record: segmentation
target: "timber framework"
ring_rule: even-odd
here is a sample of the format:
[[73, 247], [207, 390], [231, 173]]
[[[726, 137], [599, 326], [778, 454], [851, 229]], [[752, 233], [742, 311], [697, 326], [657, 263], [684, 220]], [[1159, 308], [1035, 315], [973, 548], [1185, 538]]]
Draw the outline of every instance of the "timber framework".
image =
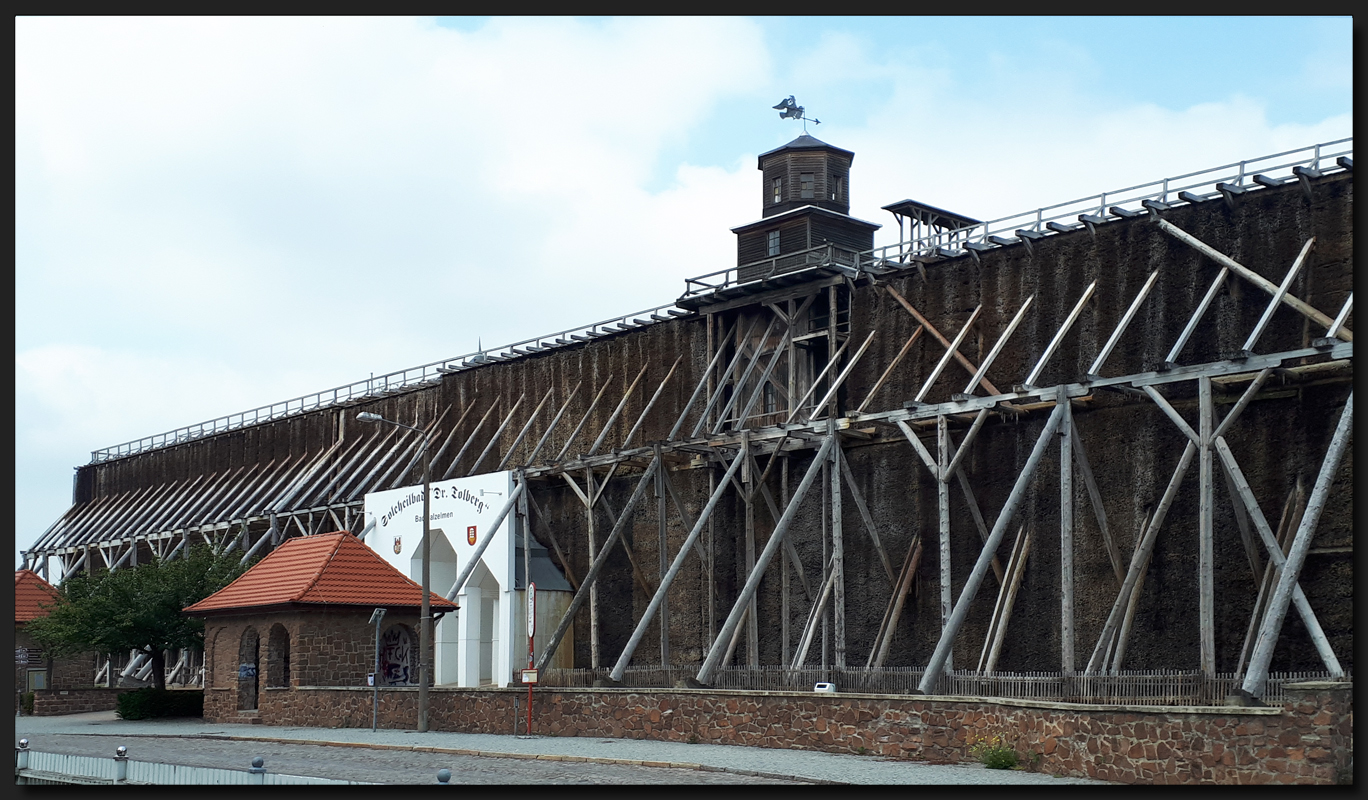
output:
[[[901, 241], [874, 248], [874, 224], [848, 215], [852, 153], [805, 135], [760, 157], [763, 217], [737, 228], [737, 265], [686, 281], [686, 292], [670, 305], [400, 372], [97, 451], [77, 473], [73, 505], [25, 553], [25, 565], [55, 580], [86, 569], [131, 567], [202, 541], [250, 560], [291, 537], [362, 528], [365, 494], [414, 484], [424, 435], [431, 438], [434, 480], [512, 469], [517, 484], [501, 512], [550, 551], [574, 595], [536, 661], [544, 668], [570, 630], [575, 662], [616, 683], [646, 663], [710, 687], [732, 670], [916, 670], [916, 691], [942, 693], [955, 677], [1050, 671], [1079, 681], [1136, 670], [1187, 671], [1263, 698], [1274, 669], [1344, 677], [1352, 667], [1352, 140], [1341, 140], [985, 222], [913, 200], [891, 203]], [[355, 426], [362, 409], [416, 428]], [[103, 669], [134, 675], [147, 668], [135, 657]]]

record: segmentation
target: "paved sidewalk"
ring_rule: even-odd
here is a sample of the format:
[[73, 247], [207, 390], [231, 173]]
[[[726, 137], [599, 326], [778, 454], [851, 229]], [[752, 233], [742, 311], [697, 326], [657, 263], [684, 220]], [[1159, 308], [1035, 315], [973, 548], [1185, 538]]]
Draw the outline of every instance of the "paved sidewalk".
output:
[[820, 783], [889, 785], [999, 785], [1108, 784], [1104, 781], [1019, 771], [989, 770], [978, 765], [939, 765], [869, 756], [846, 755], [804, 750], [782, 750], [736, 746], [589, 737], [523, 737], [508, 735], [356, 729], [334, 729], [207, 723], [200, 719], [123, 721], [112, 711], [52, 717], [15, 717], [15, 739], [46, 734], [91, 734], [103, 736], [205, 738], [451, 753], [471, 756], [573, 761], [722, 771], [740, 775], [792, 779]]

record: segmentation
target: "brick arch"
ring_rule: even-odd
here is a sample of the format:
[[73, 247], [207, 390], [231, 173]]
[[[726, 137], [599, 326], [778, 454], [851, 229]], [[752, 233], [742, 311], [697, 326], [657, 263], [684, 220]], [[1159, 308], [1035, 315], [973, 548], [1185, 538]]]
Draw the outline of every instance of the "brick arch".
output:
[[204, 672], [202, 687], [206, 689], [216, 686], [214, 682], [218, 673], [215, 668], [214, 659], [218, 656], [216, 646], [222, 627], [216, 627], [210, 632], [206, 632], [203, 651], [203, 668]]
[[272, 626], [268, 635], [266, 686], [271, 687], [289, 687], [291, 682], [291, 635], [288, 629], [279, 622]]
[[260, 656], [260, 636], [254, 627], [248, 626], [244, 631], [239, 641], [237, 691], [238, 697], [237, 710], [256, 710], [258, 706], [258, 679]]

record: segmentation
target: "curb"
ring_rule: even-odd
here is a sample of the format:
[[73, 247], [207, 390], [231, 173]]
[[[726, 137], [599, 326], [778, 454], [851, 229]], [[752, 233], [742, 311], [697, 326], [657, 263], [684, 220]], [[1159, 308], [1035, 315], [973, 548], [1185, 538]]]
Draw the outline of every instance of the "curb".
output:
[[751, 777], [797, 781], [821, 785], [851, 785], [845, 782], [804, 776], [725, 767], [695, 763], [629, 759], [604, 757], [502, 752], [417, 745], [402, 745], [270, 737], [218, 735], [202, 735], [196, 738], [312, 745], [331, 747], [347, 747], [439, 753], [494, 758], [612, 764], [727, 773]]

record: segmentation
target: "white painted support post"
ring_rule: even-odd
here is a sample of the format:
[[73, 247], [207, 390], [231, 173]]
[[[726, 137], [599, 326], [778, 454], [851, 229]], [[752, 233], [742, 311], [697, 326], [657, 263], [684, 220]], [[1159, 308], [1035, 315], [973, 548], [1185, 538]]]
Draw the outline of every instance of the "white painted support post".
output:
[[1062, 404], [1057, 404], [1050, 416], [1008, 498], [1007, 502], [999, 515], [952, 612], [951, 617], [937, 644], [918, 689], [921, 694], [930, 694], [938, 683], [948, 662], [954, 638], [968, 613], [968, 608], [982, 582], [1004, 533], [1013, 518], [1039, 463], [1059, 426], [1064, 412]]
[[1274, 648], [1292, 597], [1292, 588], [1295, 584], [1309, 548], [1312, 535], [1324, 506], [1327, 495], [1350, 437], [1353, 412], [1353, 397], [1352, 392], [1347, 400], [1309, 499], [1306, 511], [1299, 526], [1263, 620], [1250, 662], [1250, 666], [1241, 689], [1251, 698], [1263, 695]]

